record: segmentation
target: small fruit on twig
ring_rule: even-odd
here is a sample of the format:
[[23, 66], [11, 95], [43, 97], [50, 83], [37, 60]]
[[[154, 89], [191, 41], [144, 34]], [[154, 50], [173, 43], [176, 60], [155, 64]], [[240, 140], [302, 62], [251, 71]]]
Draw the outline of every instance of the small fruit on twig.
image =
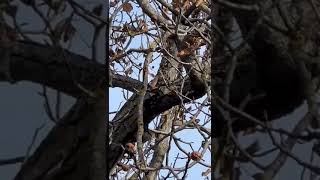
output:
[[190, 158], [195, 161], [200, 161], [202, 157], [201, 153], [196, 151], [195, 151], [191, 153]]
[[131, 166], [126, 164], [120, 163], [116, 164], [121, 168], [121, 170], [128, 172], [126, 171], [130, 170], [131, 167], [129, 167]]

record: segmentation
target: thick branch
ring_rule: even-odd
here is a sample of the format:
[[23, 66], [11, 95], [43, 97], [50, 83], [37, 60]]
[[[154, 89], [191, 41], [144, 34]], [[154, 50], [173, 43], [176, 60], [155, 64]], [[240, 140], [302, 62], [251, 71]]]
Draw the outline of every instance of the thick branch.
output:
[[[98, 98], [90, 99], [79, 99], [76, 103], [51, 131], [47, 137], [42, 142], [35, 152], [25, 163], [15, 178], [15, 180], [43, 180], [62, 179], [60, 180], [72, 179], [85, 180], [86, 178], [101, 180], [106, 178], [105, 169], [105, 145], [106, 139], [105, 116], [107, 112], [107, 101], [106, 96], [99, 93]], [[103, 93], [106, 89], [102, 89]]]
[[163, 25], [167, 24], [167, 20], [162, 16], [158, 13], [156, 11], [150, 4], [147, 0], [137, 0], [137, 1], [139, 5], [142, 9], [144, 13], [145, 13], [150, 17], [152, 21], [157, 22], [159, 24], [163, 24]]
[[[111, 170], [117, 162], [121, 156], [123, 150], [121, 146], [127, 143], [135, 140], [134, 137], [136, 133], [137, 127], [137, 107], [138, 95], [134, 94], [127, 102], [122, 108], [117, 115], [120, 118], [117, 118], [113, 121], [111, 126], [112, 132], [110, 141], [113, 144], [109, 144], [108, 155], [107, 159], [108, 165], [108, 170]], [[181, 99], [178, 95], [170, 93], [166, 94], [159, 93], [152, 95], [148, 92], [144, 101], [144, 115], [143, 113], [144, 124], [148, 124], [158, 115], [176, 105], [178, 105], [181, 103]], [[194, 89], [189, 79], [185, 84], [183, 90], [183, 95], [186, 95], [191, 99], [183, 98], [184, 103], [188, 102], [192, 99], [197, 99], [202, 97], [206, 92], [204, 88], [201, 90], [197, 88], [196, 92]]]
[[[19, 41], [12, 50], [10, 61], [10, 70], [12, 78], [15, 82], [24, 80], [45, 85], [63, 92], [74, 97], [79, 97], [83, 93], [77, 84], [79, 84], [88, 89], [93, 89], [99, 86], [102, 82], [106, 82], [105, 65], [90, 60], [90, 59], [83, 56], [72, 53], [66, 50], [62, 54], [61, 50], [56, 49], [47, 45], [44, 45], [32, 42]], [[137, 80], [119, 75], [113, 75], [112, 77], [113, 87], [119, 87], [133, 91], [141, 86], [141, 83]], [[7, 79], [0, 79], [0, 81], [7, 81]], [[1, 75], [6, 72], [0, 72]]]

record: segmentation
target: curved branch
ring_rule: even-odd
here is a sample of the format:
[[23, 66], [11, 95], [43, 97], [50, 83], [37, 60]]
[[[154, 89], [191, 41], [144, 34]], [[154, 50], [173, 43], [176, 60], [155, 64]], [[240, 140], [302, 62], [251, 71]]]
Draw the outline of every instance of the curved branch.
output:
[[[80, 97], [84, 92], [79, 88], [78, 84], [88, 89], [93, 89], [101, 85], [102, 82], [106, 82], [106, 75], [105, 70], [106, 66], [100, 63], [95, 62], [86, 57], [72, 53], [66, 50], [62, 51], [58, 49], [50, 46], [28, 41], [21, 41], [16, 43], [14, 48], [12, 50], [10, 60], [10, 73], [14, 82], [23, 81], [29, 81], [45, 85], [74, 97]], [[134, 91], [135, 88], [139, 88], [141, 84], [140, 81], [119, 75], [113, 75], [113, 87], [118, 87]], [[9, 81], [5, 78], [1, 78], [0, 81]], [[0, 78], [4, 72], [0, 71]]]
[[127, 76], [120, 75], [111, 73], [110, 75], [109, 73], [109, 87], [119, 87], [128, 90], [132, 92], [135, 92], [143, 87], [143, 83], [140, 81]]
[[[135, 137], [137, 126], [137, 103], [140, 97], [136, 94], [134, 94], [121, 109], [117, 114], [115, 119], [110, 125], [110, 129], [112, 133], [109, 141], [113, 144], [109, 144], [108, 151], [107, 159], [108, 165], [108, 170], [110, 171], [121, 157], [123, 150], [121, 146], [129, 142], [135, 141], [134, 137]], [[143, 114], [144, 124], [149, 124], [156, 116], [172, 107], [181, 103], [181, 98], [179, 95], [170, 93], [166, 94], [158, 93], [151, 96], [152, 92], [147, 92], [145, 97], [144, 104], [144, 110]], [[201, 89], [193, 90], [194, 86], [190, 80], [186, 80], [182, 93], [182, 94], [187, 96], [189, 98], [184, 98], [183, 101], [185, 103], [190, 102], [190, 99], [196, 99], [200, 98], [205, 95], [206, 91], [205, 89]]]
[[105, 170], [105, 161], [101, 161], [101, 159], [105, 159], [105, 144], [106, 140], [105, 136], [106, 132], [105, 123], [105, 116], [107, 113], [107, 100], [104, 87], [102, 88], [96, 99], [86, 99], [80, 98], [50, 132], [47, 137], [43, 140], [35, 152], [22, 166], [22, 167], [14, 179], [17, 180], [34, 180], [39, 179], [46, 180], [59, 179], [63, 180], [70, 179], [75, 179], [84, 180], [88, 178], [91, 179], [103, 179], [106, 177]]

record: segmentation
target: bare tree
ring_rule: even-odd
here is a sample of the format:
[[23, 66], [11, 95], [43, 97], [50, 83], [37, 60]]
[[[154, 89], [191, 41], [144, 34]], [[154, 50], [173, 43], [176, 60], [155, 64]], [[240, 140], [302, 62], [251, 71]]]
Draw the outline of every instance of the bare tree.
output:
[[[203, 174], [207, 179], [211, 170], [210, 158], [205, 160], [204, 156], [210, 156], [211, 146], [211, 116], [209, 108], [211, 103], [210, 88], [211, 46], [211, 34], [210, 1], [173, 1], [153, 0], [121, 1], [115, 0], [110, 2], [109, 23], [109, 86], [122, 88], [125, 100], [124, 104], [115, 114], [108, 124], [109, 135], [107, 157], [109, 179], [166, 179], [170, 178], [179, 179], [186, 179], [190, 174], [188, 170], [198, 163], [206, 169]], [[192, 129], [190, 136], [199, 136], [198, 147], [188, 140], [188, 137], [179, 138], [179, 132], [188, 132]], [[179, 153], [175, 158], [173, 148], [176, 148]], [[132, 95], [128, 97], [128, 90]], [[183, 159], [183, 163], [178, 164]]]
[[[213, 133], [216, 137], [213, 145], [214, 153], [214, 170], [216, 178], [227, 179], [239, 179], [245, 172], [244, 164], [252, 164], [258, 171], [249, 171], [247, 175], [257, 179], [273, 179], [278, 175], [288, 158], [293, 160], [301, 166], [301, 177], [294, 177], [304, 179], [313, 179], [319, 176], [320, 167], [312, 161], [319, 155], [318, 150], [319, 140], [318, 136], [319, 120], [317, 97], [319, 80], [319, 29], [320, 21], [319, 10], [320, 2], [316, 0], [301, 1], [267, 0], [256, 1], [248, 0], [243, 1], [233, 0], [217, 0], [214, 5], [215, 9], [214, 17], [215, 21], [214, 28], [215, 35], [213, 65], [213, 85], [215, 96], [213, 106], [215, 118], [215, 128]], [[304, 117], [295, 122], [294, 116], [287, 116], [284, 121], [287, 125], [296, 124], [292, 130], [285, 127], [277, 127], [273, 121], [290, 113], [302, 106], [304, 102], [308, 109]], [[272, 145], [267, 149], [263, 149], [260, 142], [256, 141], [246, 147], [242, 145], [241, 140], [248, 134], [256, 138], [260, 135], [265, 134], [265, 141], [271, 141]], [[311, 159], [301, 158], [301, 154], [294, 153], [293, 148], [297, 144], [309, 144]], [[261, 157], [270, 157], [269, 154], [274, 154], [272, 161], [261, 161]], [[239, 131], [246, 131], [241, 135]]]
[[[105, 118], [107, 113], [106, 80], [104, 63], [106, 59], [98, 56], [98, 52], [104, 47], [98, 37], [104, 36], [107, 24], [107, 19], [103, 12], [107, 7], [103, 4], [86, 4], [82, 2], [70, 0], [66, 1], [40, 0], [18, 0], [10, 1], [2, 0], [0, 4], [0, 54], [1, 59], [0, 72], [0, 80], [14, 84], [24, 80], [43, 85], [43, 95], [45, 102], [45, 107], [48, 114], [55, 126], [33, 154], [29, 156], [13, 158], [1, 161], [1, 165], [22, 162], [22, 167], [14, 179], [19, 180], [80, 179], [105, 179], [106, 175], [105, 150], [106, 135]], [[93, 34], [85, 34], [85, 36], [92, 36], [88, 45], [92, 51], [90, 55], [84, 56], [79, 52], [74, 52], [69, 49], [77, 41], [81, 40], [81, 28], [76, 24], [80, 21], [95, 30]], [[60, 100], [62, 92], [78, 100], [66, 114], [60, 117]], [[47, 101], [47, 87], [57, 90], [57, 105], [53, 110]], [[35, 17], [36, 27], [29, 18], [29, 22], [24, 21], [28, 16]]]

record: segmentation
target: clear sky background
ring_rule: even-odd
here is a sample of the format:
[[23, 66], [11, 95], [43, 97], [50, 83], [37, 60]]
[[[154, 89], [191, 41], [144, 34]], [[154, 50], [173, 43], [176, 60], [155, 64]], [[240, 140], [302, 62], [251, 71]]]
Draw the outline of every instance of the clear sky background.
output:
[[[43, 104], [43, 98], [37, 94], [42, 91], [41, 85], [28, 82], [20, 82], [12, 86], [10, 83], [0, 83], [0, 159], [6, 159], [25, 155], [30, 144], [36, 128], [37, 128], [44, 124], [46, 125], [40, 130], [32, 151], [36, 148], [52, 127], [53, 123], [49, 119], [46, 114]], [[89, 25], [79, 18], [79, 20], [74, 23], [78, 31], [76, 34], [70, 50], [78, 54], [91, 57], [91, 48], [86, 45], [91, 43], [91, 37], [93, 33], [93, 28], [90, 28]], [[18, 15], [19, 22], [27, 22], [30, 24], [24, 28], [33, 29], [31, 30], [37, 29], [42, 25], [38, 16], [36, 16], [30, 8], [24, 6], [20, 6], [24, 9], [19, 8]], [[17, 164], [4, 166], [0, 166], [0, 180], [12, 180], [18, 171], [21, 164]], [[103, 32], [99, 38], [98, 58], [100, 62], [105, 62], [105, 46], [106, 38]], [[67, 96], [63, 96], [61, 100], [61, 109], [62, 113], [66, 112], [75, 101], [73, 98]], [[78, 0], [79, 3], [87, 2], [86, 8], [91, 8], [96, 4], [101, 2], [101, 0]], [[55, 91], [49, 90], [48, 95], [54, 108], [55, 100]], [[33, 36], [34, 39], [40, 40], [42, 38]]]

